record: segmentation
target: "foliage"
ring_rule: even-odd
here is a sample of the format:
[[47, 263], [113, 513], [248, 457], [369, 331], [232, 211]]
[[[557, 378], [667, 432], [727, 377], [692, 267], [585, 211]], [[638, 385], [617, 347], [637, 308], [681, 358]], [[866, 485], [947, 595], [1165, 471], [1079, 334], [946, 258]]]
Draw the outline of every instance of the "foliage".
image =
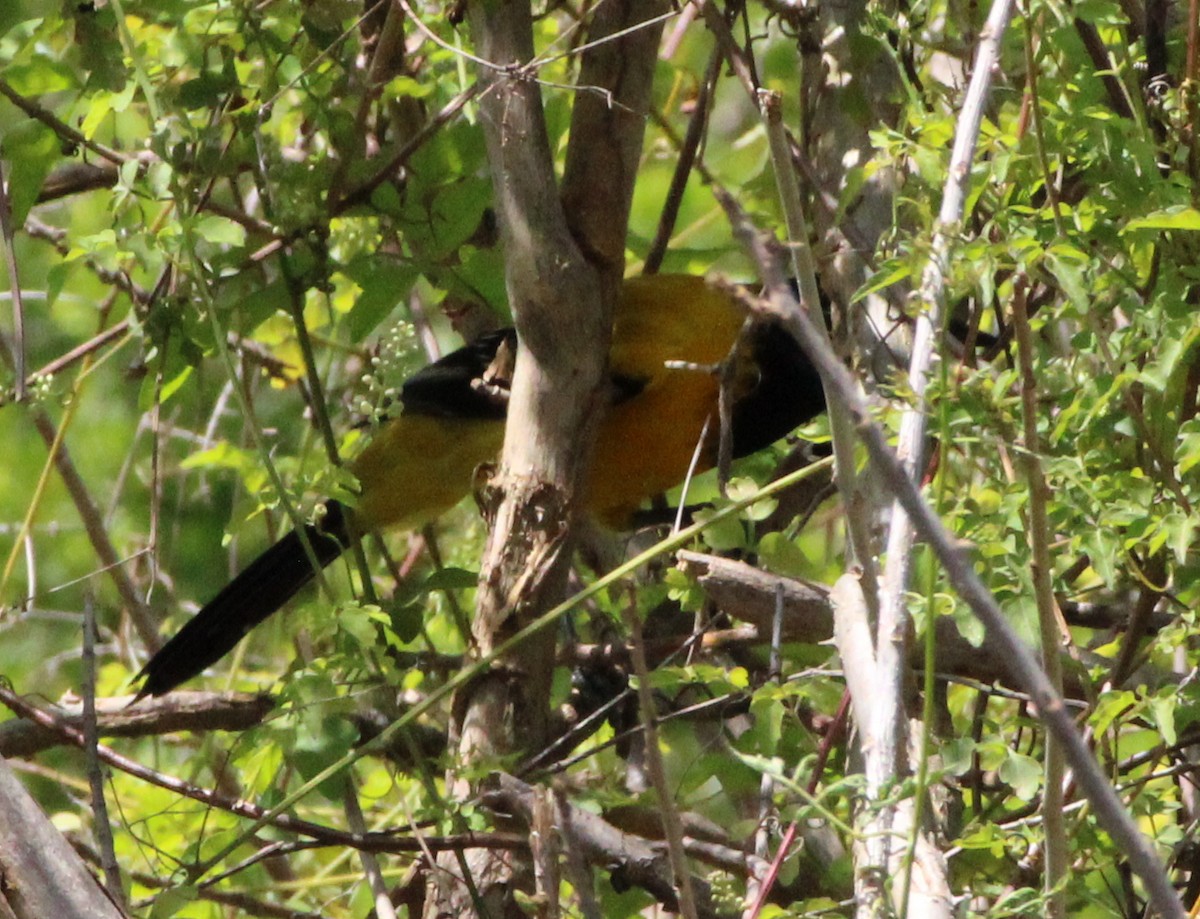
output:
[[[473, 99], [467, 35], [429, 6], [383, 74], [370, 75], [385, 23], [356, 4], [161, 0], [51, 4], [12, 0], [0, 7], [0, 163], [8, 185], [25, 328], [5, 327], [5, 348], [22, 350], [29, 384], [22, 401], [6, 366], [0, 473], [0, 674], [21, 693], [53, 698], [82, 685], [81, 611], [93, 604], [100, 620], [98, 696], [126, 694], [144, 651], [123, 596], [84, 523], [99, 525], [136, 592], [168, 633], [319, 497], [354, 490], [322, 440], [328, 424], [341, 458], [353, 455], [405, 376], [460, 337], [506, 321], [503, 262], [490, 221], [491, 186]], [[1166, 862], [1190, 877], [1195, 792], [1185, 773], [1200, 716], [1191, 633], [1200, 580], [1194, 505], [1200, 500], [1196, 301], [1200, 216], [1194, 82], [1143, 101], [1143, 40], [1115, 2], [1032, 5], [1010, 31], [949, 282], [961, 318], [1000, 342], [960, 361], [949, 339], [930, 400], [938, 460], [928, 489], [1009, 617], [1036, 644], [1027, 482], [1013, 470], [1022, 446], [1019, 377], [1008, 336], [1012, 298], [1026, 297], [1034, 314], [1039, 437], [1049, 486], [1057, 598], [1071, 629], [1072, 695], [1102, 762]], [[563, 635], [564, 657], [625, 635], [623, 612], [632, 603], [647, 621], [647, 643], [674, 641], [651, 675], [673, 805], [731, 853], [755, 837], [764, 774], [780, 821], [810, 829], [809, 845], [782, 865], [775, 916], [849, 909], [851, 812], [859, 781], [833, 721], [844, 684], [827, 646], [785, 644], [781, 681], [769, 680], [766, 640], [688, 643], [694, 622], [729, 631], [695, 582], [664, 564], [577, 609]], [[392, 717], [445, 684], [470, 644], [466, 622], [484, 529], [474, 508], [461, 505], [424, 534], [393, 534], [369, 548], [369, 585], [352, 563], [330, 569], [328, 592], [312, 592], [261, 630], [205, 686], [277, 693], [272, 716], [251, 730], [111, 741], [131, 759], [269, 809], [359, 743], [364, 709]], [[873, 131], [871, 156], [818, 181], [847, 225], [864, 184], [892, 169], [899, 187], [863, 292], [917, 287], [934, 226], [959, 94], [945, 72], [969, 60], [978, 27], [971, 9], [937, 4], [863, 14], [847, 79], [851, 112]], [[367, 916], [372, 900], [349, 846], [285, 847], [297, 837], [275, 826], [248, 837], [245, 818], [112, 771], [108, 787], [117, 858], [138, 914], [206, 917], [289, 908], [304, 914]], [[929, 783], [954, 887], [979, 915], [1037, 915], [1041, 727], [1022, 697], [957, 673], [939, 684]], [[439, 704], [386, 756], [364, 756], [286, 810], [322, 826], [344, 828], [347, 788], [362, 802], [368, 826], [436, 838], [492, 828], [478, 802], [449, 802], [443, 737], [453, 711]], [[627, 238], [631, 273], [647, 258], [713, 41], [697, 23], [658, 65], [656, 96]], [[781, 573], [832, 584], [844, 564], [835, 501], [805, 518], [758, 506], [704, 534], [695, 548], [738, 554]], [[533, 777], [557, 776], [575, 803], [637, 833], [661, 802], [629, 781], [636, 713], [625, 709]], [[781, 225], [764, 130], [741, 85], [721, 71], [703, 153], [704, 166], [763, 227]], [[1070, 806], [1070, 915], [1123, 916], [1141, 892], [1086, 808]], [[753, 275], [709, 186], [694, 172], [683, 191], [663, 270]], [[803, 118], [813, 86], [796, 35], [762, 6], [750, 7], [744, 33], [764, 85], [781, 91], [806, 155], [830, 140]], [[41, 753], [29, 785], [63, 828], [88, 839], [94, 815], [79, 798], [83, 758], [66, 748]], [[922, 555], [911, 601], [922, 624], [948, 616], [975, 643], [981, 630]], [[566, 52], [539, 70], [553, 150], [564, 149], [577, 56]], [[573, 51], [579, 39], [566, 6], [537, 18], [537, 48]], [[651, 902], [650, 894], [596, 877], [602, 914], [630, 916]], [[94, 507], [85, 510], [52, 462], [39, 417], [62, 435], [57, 456], [80, 473]], [[384, 876], [407, 897], [422, 887], [416, 852], [387, 856]], [[700, 859], [692, 866], [736, 906], [746, 894], [745, 875]], [[735, 470], [746, 482], [766, 482], [792, 445], [780, 444]], [[907, 394], [863, 359], [861, 375], [881, 387], [885, 423]], [[869, 68], [892, 67], [902, 80], [889, 98], [871, 98]], [[724, 505], [712, 476], [689, 486], [688, 501]], [[580, 691], [563, 665], [552, 704], [577, 703]], [[1097, 35], [1115, 73], [1106, 80], [1080, 36]], [[1146, 641], [1123, 625], [1139, 609], [1150, 616]], [[1170, 73], [1182, 71], [1183, 39], [1171, 33]]]

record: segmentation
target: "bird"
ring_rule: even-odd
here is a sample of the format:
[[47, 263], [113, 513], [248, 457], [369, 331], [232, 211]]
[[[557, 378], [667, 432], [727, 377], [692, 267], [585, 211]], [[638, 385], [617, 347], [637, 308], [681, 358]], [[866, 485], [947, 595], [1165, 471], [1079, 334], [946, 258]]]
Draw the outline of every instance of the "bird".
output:
[[[584, 510], [609, 528], [620, 529], [647, 500], [682, 482], [692, 467], [701, 472], [716, 465], [721, 433], [718, 412], [721, 382], [714, 368], [726, 361], [727, 392], [732, 402], [728, 434], [734, 458], [758, 452], [825, 411], [825, 401], [820, 376], [788, 333], [773, 321], [756, 321], [742, 334], [747, 312], [734, 292], [696, 275], [664, 274], [625, 279], [615, 306], [609, 360], [610, 403], [601, 422], [581, 501]], [[291, 532], [257, 557], [156, 652], [134, 679], [142, 681], [135, 699], [163, 695], [223, 658], [254, 627], [283, 606], [307, 583], [343, 552], [354, 532], [422, 526], [455, 505], [470, 491], [477, 467], [499, 456], [506, 412], [503, 386], [519, 345], [515, 330], [503, 329], [484, 336], [428, 365], [401, 384], [399, 412], [384, 423], [350, 466], [360, 487], [353, 508], [329, 499], [317, 521]]]

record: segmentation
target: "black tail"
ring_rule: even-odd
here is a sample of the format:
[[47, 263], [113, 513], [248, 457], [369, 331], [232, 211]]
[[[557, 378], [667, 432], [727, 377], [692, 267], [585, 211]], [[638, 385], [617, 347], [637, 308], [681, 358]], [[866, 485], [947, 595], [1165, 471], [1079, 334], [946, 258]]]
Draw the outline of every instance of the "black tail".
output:
[[[263, 553], [226, 586], [153, 656], [136, 677], [145, 680], [136, 698], [162, 695], [195, 676], [227, 654], [247, 633], [281, 607], [317, 574], [298, 532], [293, 531]], [[344, 508], [336, 501], [326, 503], [326, 515], [318, 524], [305, 526], [304, 531], [320, 566], [325, 567], [341, 554], [348, 541]]]

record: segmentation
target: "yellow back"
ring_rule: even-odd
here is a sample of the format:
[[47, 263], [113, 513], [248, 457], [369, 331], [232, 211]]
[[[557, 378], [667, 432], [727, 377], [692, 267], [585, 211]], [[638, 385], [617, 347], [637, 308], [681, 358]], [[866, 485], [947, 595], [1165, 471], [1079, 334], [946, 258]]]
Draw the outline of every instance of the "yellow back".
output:
[[[660, 275], [625, 280], [615, 312], [610, 371], [645, 383], [641, 392], [611, 409], [602, 423], [584, 501], [588, 510], [609, 525], [618, 526], [645, 500], [683, 480], [707, 417], [713, 416], [699, 468], [710, 468], [717, 434], [717, 376], [701, 370], [665, 368], [667, 360], [714, 366], [727, 355], [745, 318], [737, 302], [707, 285], [703, 278], [685, 275]], [[434, 417], [403, 413], [381, 429], [352, 466], [363, 490], [357, 513], [363, 527], [419, 526], [453, 506], [470, 490], [474, 468], [497, 457], [503, 442], [503, 424], [497, 420]]]
[[745, 316], [738, 303], [708, 284], [703, 277], [667, 274], [631, 278], [624, 281], [616, 308], [610, 357], [611, 372], [649, 380], [664, 374], [664, 361], [672, 360], [714, 365], [724, 358], [735, 341]]

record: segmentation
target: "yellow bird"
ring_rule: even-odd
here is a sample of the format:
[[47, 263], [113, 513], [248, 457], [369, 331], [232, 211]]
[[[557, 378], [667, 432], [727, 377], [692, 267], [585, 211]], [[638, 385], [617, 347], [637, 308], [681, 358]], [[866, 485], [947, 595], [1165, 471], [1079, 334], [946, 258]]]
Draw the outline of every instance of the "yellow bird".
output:
[[[703, 435], [698, 470], [711, 468], [716, 463], [720, 426], [717, 416], [720, 385], [716, 374], [679, 364], [706, 366], [733, 359], [731, 439], [734, 457], [758, 451], [825, 410], [820, 378], [788, 334], [775, 324], [758, 324], [734, 352], [746, 315], [736, 299], [693, 275], [657, 275], [625, 280], [615, 310], [609, 365], [613, 399], [601, 424], [583, 500], [585, 510], [607, 525], [619, 528], [649, 498], [683, 481]], [[377, 528], [420, 526], [459, 502], [469, 491], [476, 466], [497, 458], [504, 436], [505, 403], [486, 384], [515, 354], [517, 339], [512, 329], [496, 332], [448, 355], [411, 377], [401, 388], [402, 412], [386, 423], [351, 466], [361, 491], [353, 512], [334, 501], [327, 502], [325, 517], [304, 529], [320, 566], [328, 565], [347, 547], [350, 513], [357, 533]], [[259, 556], [156, 653], [138, 675], [145, 679], [138, 697], [162, 695], [219, 660], [250, 630], [282, 606], [316, 574], [298, 532], [292, 532]]]

